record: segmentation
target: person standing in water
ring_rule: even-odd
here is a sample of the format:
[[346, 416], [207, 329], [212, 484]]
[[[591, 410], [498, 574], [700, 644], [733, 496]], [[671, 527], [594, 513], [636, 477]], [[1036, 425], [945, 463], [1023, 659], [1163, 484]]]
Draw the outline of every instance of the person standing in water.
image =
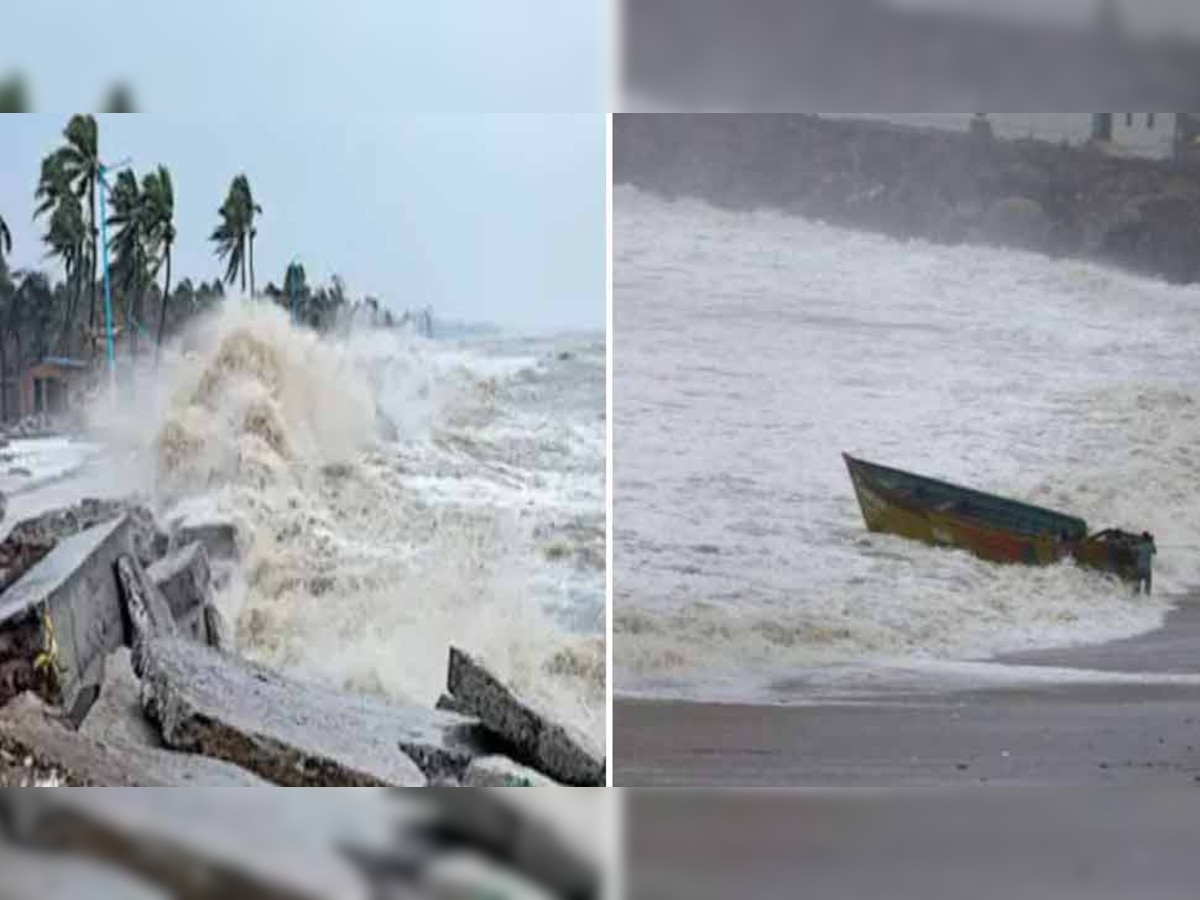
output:
[[1137, 593], [1141, 593], [1144, 584], [1146, 595], [1152, 594], [1152, 578], [1153, 558], [1157, 552], [1153, 536], [1148, 532], [1143, 532], [1136, 549], [1136, 559]]

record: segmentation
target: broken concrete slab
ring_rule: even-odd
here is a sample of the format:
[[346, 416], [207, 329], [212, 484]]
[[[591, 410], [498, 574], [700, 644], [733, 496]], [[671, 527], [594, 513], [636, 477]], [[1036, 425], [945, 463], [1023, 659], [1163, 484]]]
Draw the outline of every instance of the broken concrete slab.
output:
[[[104, 659], [126, 641], [124, 614], [114, 568], [117, 558], [130, 550], [129, 520], [124, 516], [65, 539], [0, 596], [0, 633], [8, 632], [7, 643], [21, 647], [28, 654], [31, 634], [38, 653], [46, 654], [39, 667], [36, 654], [7, 661], [4, 681], [35, 687], [51, 702], [68, 710], [73, 708], [102, 682]], [[9, 698], [0, 694], [0, 705]]]
[[150, 580], [138, 561], [131, 554], [121, 554], [114, 565], [126, 623], [126, 643], [133, 648], [132, 660], [135, 673], [141, 674], [140, 654], [147, 641], [159, 636], [167, 637], [177, 634], [174, 618], [166, 600]]
[[234, 522], [211, 514], [207, 515], [191, 512], [178, 517], [172, 521], [168, 549], [172, 553], [194, 543], [203, 545], [210, 560], [236, 560], [240, 558], [240, 549], [238, 541], [238, 528]]
[[473, 759], [463, 776], [462, 787], [558, 787], [558, 783], [534, 770], [519, 764], [504, 756], [495, 755]]
[[26, 571], [47, 555], [61, 540], [127, 515], [130, 521], [131, 539], [135, 553], [144, 566], [150, 564], [166, 552], [167, 536], [158, 526], [150, 509], [131, 500], [108, 500], [86, 499], [74, 505], [49, 511], [16, 524], [0, 544], [0, 592], [12, 584]]
[[442, 773], [461, 775], [471, 760], [487, 751], [477, 723], [460, 716], [316, 685], [297, 682], [263, 667], [182, 639], [154, 640], [147, 647], [143, 700], [148, 716], [157, 722], [168, 746], [226, 760], [249, 769], [278, 784], [293, 786], [420, 786]]
[[205, 609], [211, 600], [212, 578], [207, 552], [200, 542], [192, 542], [165, 557], [157, 562], [147, 570], [148, 576], [165, 598], [175, 621], [182, 634], [204, 643], [209, 641], [204, 617]]
[[133, 670], [131, 650], [122, 647], [108, 658], [105, 668], [105, 678], [97, 699], [79, 727], [79, 733], [89, 739], [107, 743], [114, 743], [159, 749], [165, 747], [156, 726], [145, 716], [141, 700], [141, 684]]
[[154, 749], [120, 742], [95, 740], [67, 727], [56, 713], [31, 694], [25, 693], [0, 710], [0, 748], [17, 756], [29, 756], [44, 768], [59, 771], [72, 785], [106, 787], [120, 786], [173, 787], [234, 787], [265, 786], [266, 782], [246, 771], [228, 763], [189, 754]]
[[226, 652], [232, 650], [232, 645], [228, 623], [218, 608], [211, 602], [204, 607], [203, 618], [205, 629], [205, 641], [209, 647], [220, 652]]
[[465, 704], [461, 703], [449, 694], [442, 694], [436, 702], [435, 709], [469, 715], [465, 707]]
[[483, 725], [512, 746], [515, 758], [568, 786], [603, 786], [605, 782], [605, 762], [601, 754], [586, 737], [555, 721], [528, 701], [520, 697], [481, 663], [462, 650], [451, 647], [447, 689], [464, 711], [479, 718]]

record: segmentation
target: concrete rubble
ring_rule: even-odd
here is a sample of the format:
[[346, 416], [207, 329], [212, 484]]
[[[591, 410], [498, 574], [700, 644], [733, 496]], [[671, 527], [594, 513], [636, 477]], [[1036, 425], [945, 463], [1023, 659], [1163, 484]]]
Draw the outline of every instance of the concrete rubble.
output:
[[605, 782], [605, 762], [599, 750], [590, 746], [586, 737], [555, 721], [529, 701], [523, 698], [468, 653], [452, 646], [450, 653], [447, 689], [461, 711], [478, 717], [485, 727], [511, 745], [515, 759], [566, 785], [577, 786], [603, 786]]
[[198, 752], [239, 764], [278, 784], [297, 786], [423, 786], [429, 777], [461, 773], [473, 757], [482, 753], [480, 729], [474, 721], [456, 715], [293, 681], [247, 661], [235, 659], [189, 641], [167, 639], [154, 641], [147, 648], [143, 698], [147, 714], [157, 723], [167, 744], [177, 749]]
[[557, 782], [528, 767], [523, 766], [504, 756], [496, 756], [478, 757], [470, 762], [462, 779], [462, 787], [551, 787], [558, 786]]
[[51, 511], [16, 524], [0, 545], [0, 591], [5, 590], [52, 550], [62, 540], [125, 515], [129, 516], [134, 552], [144, 566], [166, 553], [168, 537], [158, 526], [151, 511], [143, 505], [130, 501], [86, 499], [72, 506]]
[[240, 549], [238, 541], [238, 529], [234, 523], [193, 513], [189, 513], [176, 518], [172, 524], [169, 550], [175, 551], [194, 543], [203, 545], [209, 559], [227, 561], [240, 558]]
[[201, 756], [171, 752], [114, 740], [96, 740], [65, 726], [54, 712], [33, 695], [27, 692], [0, 710], [0, 747], [19, 757], [32, 757], [40, 766], [62, 773], [65, 781], [73, 786], [214, 787], [238, 787], [265, 786], [266, 782], [237, 767]]
[[144, 714], [141, 698], [141, 683], [133, 667], [132, 650], [122, 648], [108, 658], [106, 664], [105, 679], [96, 701], [78, 729], [80, 735], [96, 741], [160, 749], [165, 746], [160, 733]]
[[220, 635], [210, 634], [209, 609], [212, 603], [212, 575], [207, 552], [203, 544], [197, 541], [188, 544], [156, 562], [148, 568], [147, 575], [166, 600], [174, 620], [182, 633], [200, 642], [215, 646], [220, 642]]
[[[38, 688], [47, 700], [74, 712], [73, 718], [80, 720], [102, 680], [105, 657], [126, 642], [125, 615], [114, 570], [117, 558], [130, 549], [129, 519], [124, 517], [61, 540], [52, 550], [0, 596], [0, 631], [16, 635], [25, 655], [5, 661], [6, 681], [18, 688]], [[0, 701], [10, 699], [0, 694]], [[38, 652], [30, 659], [31, 650]]]
[[167, 534], [146, 508], [126, 501], [87, 501], [16, 525], [0, 551], [0, 685], [0, 786], [40, 779], [89, 786], [249, 785], [394, 787], [603, 785], [606, 761], [588, 742], [523, 698], [468, 653], [451, 649], [447, 692], [435, 707], [304, 682], [239, 656], [216, 602], [215, 571], [238, 566], [238, 528], [211, 515], [179, 517]]

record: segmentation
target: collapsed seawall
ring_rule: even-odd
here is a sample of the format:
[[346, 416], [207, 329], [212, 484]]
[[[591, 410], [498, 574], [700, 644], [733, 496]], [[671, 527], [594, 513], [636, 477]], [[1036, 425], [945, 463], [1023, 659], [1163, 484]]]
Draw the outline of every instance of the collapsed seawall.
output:
[[1115, 157], [1094, 148], [991, 139], [976, 134], [909, 128], [879, 122], [822, 118], [813, 114], [622, 114], [614, 116], [613, 151], [614, 181], [670, 197], [691, 196], [725, 208], [770, 208], [839, 225], [943, 243], [989, 243], [1066, 257], [1092, 259], [1183, 284], [1200, 280], [1200, 165]]

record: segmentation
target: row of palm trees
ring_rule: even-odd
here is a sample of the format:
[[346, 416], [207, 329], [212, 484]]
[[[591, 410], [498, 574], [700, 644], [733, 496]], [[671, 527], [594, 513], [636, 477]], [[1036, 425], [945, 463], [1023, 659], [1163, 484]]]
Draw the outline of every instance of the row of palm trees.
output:
[[[35, 217], [46, 221], [47, 229], [43, 237], [51, 256], [58, 259], [76, 293], [63, 322], [63, 342], [66, 347], [84, 283], [88, 284], [88, 331], [94, 334], [97, 327], [97, 272], [99, 240], [97, 193], [106, 174], [99, 153], [99, 132], [95, 117], [81, 113], [72, 117], [63, 133], [64, 143], [43, 159], [37, 191]], [[161, 345], [166, 321], [166, 305], [171, 292], [171, 259], [176, 236], [174, 188], [169, 168], [161, 165], [138, 181], [134, 171], [122, 168], [113, 182], [102, 185], [110, 190], [108, 223], [113, 227], [111, 271], [113, 286], [123, 294], [132, 354], [137, 355], [146, 288], [165, 268], [156, 344]], [[232, 283], [239, 274], [245, 290], [247, 254], [249, 256], [251, 294], [254, 290], [253, 251], [256, 215], [263, 211], [253, 197], [248, 178], [243, 174], [234, 178], [220, 212], [221, 220], [212, 236], [218, 257], [228, 262], [226, 281]]]
[[[127, 332], [131, 355], [138, 355], [147, 309], [157, 310], [156, 355], [168, 334], [225, 297], [221, 280], [196, 284], [185, 278], [178, 286], [172, 283], [172, 258], [177, 236], [174, 184], [168, 167], [160, 165], [140, 178], [129, 168], [112, 174], [101, 162], [99, 128], [95, 117], [81, 113], [69, 119], [60, 144], [42, 160], [35, 196], [34, 219], [42, 224], [47, 256], [59, 262], [66, 278], [56, 285], [38, 271], [9, 272], [6, 259], [13, 249], [12, 232], [0, 214], [0, 373], [9, 374], [8, 347], [15, 346], [18, 379], [26, 356], [36, 360], [56, 351], [61, 355], [95, 354], [102, 344], [99, 267], [101, 257], [101, 216], [107, 215], [111, 284], [117, 317]], [[322, 330], [348, 318], [380, 327], [396, 326], [397, 320], [373, 298], [352, 303], [342, 281], [335, 275], [328, 286], [310, 287], [303, 265], [293, 261], [284, 274], [282, 290], [270, 282], [262, 295], [293, 312], [296, 321]], [[244, 173], [233, 178], [218, 212], [218, 221], [209, 238], [215, 255], [224, 264], [223, 281], [257, 297], [254, 253], [258, 220], [263, 212]], [[7, 418], [8, 394], [0, 377], [0, 419]], [[100, 208], [103, 192], [107, 192], [107, 211]], [[80, 321], [86, 303], [86, 328]]]

